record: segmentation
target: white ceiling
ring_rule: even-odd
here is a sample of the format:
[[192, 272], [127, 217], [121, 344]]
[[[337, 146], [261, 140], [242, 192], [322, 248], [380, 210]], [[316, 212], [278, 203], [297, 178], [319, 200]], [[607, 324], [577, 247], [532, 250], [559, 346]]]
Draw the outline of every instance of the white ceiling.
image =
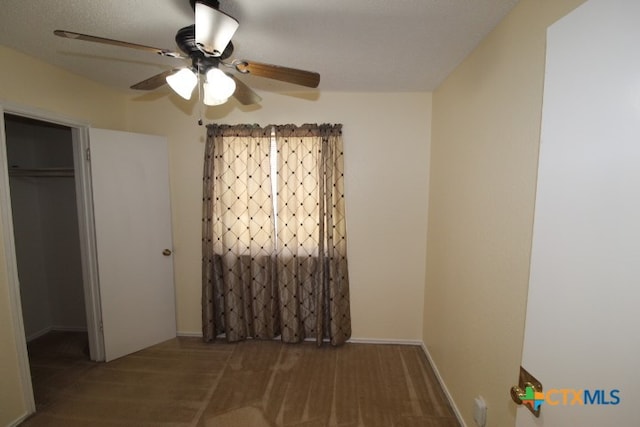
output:
[[[235, 48], [233, 57], [315, 71], [321, 74], [320, 90], [381, 92], [432, 91], [450, 73], [517, 2], [517, 0], [220, 0], [220, 9], [233, 16], [241, 23], [233, 41]], [[163, 48], [176, 50], [174, 36], [178, 29], [193, 23], [193, 13], [188, 0], [0, 0], [0, 43], [104, 84], [125, 91], [131, 85], [172, 67], [183, 65], [183, 61], [129, 49], [55, 37], [52, 31], [61, 29]], [[262, 78], [242, 76], [244, 81], [257, 90], [291, 90], [299, 87]]]

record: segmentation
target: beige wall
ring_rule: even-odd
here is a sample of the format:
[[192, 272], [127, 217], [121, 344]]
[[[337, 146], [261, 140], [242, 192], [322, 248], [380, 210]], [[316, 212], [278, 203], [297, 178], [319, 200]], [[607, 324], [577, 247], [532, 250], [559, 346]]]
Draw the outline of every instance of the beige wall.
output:
[[[22, 106], [47, 111], [59, 116], [86, 122], [101, 127], [122, 128], [124, 124], [126, 98], [122, 95], [106, 89], [96, 84], [6, 48], [0, 46], [0, 103]], [[4, 249], [0, 243], [0, 379], [0, 425], [6, 425], [23, 415], [26, 409], [18, 373], [18, 364], [11, 315]]]
[[[428, 170], [431, 104], [431, 94], [397, 94], [323, 93], [311, 102], [295, 96], [262, 92], [262, 107], [240, 110], [235, 103], [219, 109], [210, 109], [204, 123], [257, 123], [262, 125], [293, 123], [343, 123], [345, 145], [345, 175], [349, 265], [351, 285], [353, 337], [367, 339], [385, 339], [422, 341], [422, 306], [425, 275], [424, 266], [426, 243]], [[197, 126], [197, 117], [183, 112], [184, 102], [174, 97], [164, 97], [153, 103], [132, 99], [129, 108], [129, 128], [135, 131], [167, 135], [170, 142], [170, 166], [172, 193], [174, 245], [178, 316], [178, 330], [182, 333], [199, 333], [201, 329], [200, 297], [201, 293], [201, 181], [205, 128]]]
[[6, 101], [21, 105], [54, 113], [60, 116], [89, 123], [97, 127], [112, 128], [122, 128], [126, 114], [125, 107], [126, 98], [121, 94], [90, 81], [7, 48], [0, 45], [0, 57], [2, 64], [0, 68], [0, 101]]
[[[204, 122], [279, 124], [287, 123], [328, 122], [344, 124], [348, 235], [352, 298], [353, 336], [358, 338], [420, 341], [422, 337], [423, 299], [425, 272], [428, 178], [431, 102], [431, 94], [379, 93], [322, 93], [313, 101], [292, 95], [261, 93], [264, 99], [261, 107], [241, 110], [236, 104], [210, 110]], [[183, 333], [200, 333], [200, 241], [201, 181], [205, 128], [198, 126], [194, 107], [161, 91], [147, 95], [128, 97], [16, 52], [0, 46], [0, 102], [33, 108], [99, 127], [167, 135], [170, 142], [170, 163], [176, 279], [178, 330]], [[0, 244], [0, 425], [5, 425], [23, 415], [26, 409], [19, 381], [15, 339], [11, 322], [5, 258]]]
[[580, 4], [584, 0], [522, 0], [505, 19], [445, 81], [433, 94], [433, 118], [427, 276], [425, 292], [424, 341], [456, 404], [468, 425], [475, 425], [472, 416], [473, 397], [481, 394], [488, 403], [488, 426], [507, 426], [515, 424], [515, 406], [509, 398], [509, 388], [517, 382], [523, 340], [533, 216], [543, 86], [546, 30], [549, 25]]

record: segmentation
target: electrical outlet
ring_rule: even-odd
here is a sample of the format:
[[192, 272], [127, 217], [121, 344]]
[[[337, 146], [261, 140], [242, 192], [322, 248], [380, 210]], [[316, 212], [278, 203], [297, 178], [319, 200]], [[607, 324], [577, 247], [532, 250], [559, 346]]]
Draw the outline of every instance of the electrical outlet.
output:
[[482, 396], [479, 396], [474, 399], [474, 408], [473, 415], [475, 423], [479, 427], [485, 427], [486, 423], [487, 406]]

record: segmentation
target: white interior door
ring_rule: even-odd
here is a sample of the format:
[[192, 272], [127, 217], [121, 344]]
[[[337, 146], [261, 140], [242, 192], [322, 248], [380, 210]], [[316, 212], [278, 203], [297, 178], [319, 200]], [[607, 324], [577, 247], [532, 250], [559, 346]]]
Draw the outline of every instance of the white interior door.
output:
[[640, 421], [637, 406], [640, 399], [640, 341], [638, 337], [640, 296], [640, 53], [640, 3], [636, 0], [590, 0], [549, 28], [540, 155], [529, 291], [522, 366], [540, 381], [544, 389], [541, 417], [537, 419], [521, 405], [517, 411], [517, 426], [637, 426]]
[[176, 336], [175, 297], [172, 256], [162, 252], [172, 250], [167, 144], [166, 139], [162, 137], [99, 129], [90, 129], [91, 168], [99, 282], [103, 330], [106, 361], [112, 360]]

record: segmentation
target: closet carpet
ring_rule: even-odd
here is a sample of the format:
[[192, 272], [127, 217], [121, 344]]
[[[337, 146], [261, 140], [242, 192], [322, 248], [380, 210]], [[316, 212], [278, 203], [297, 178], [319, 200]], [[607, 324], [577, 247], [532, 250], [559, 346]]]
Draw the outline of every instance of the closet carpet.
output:
[[92, 363], [82, 356], [87, 348], [82, 344], [61, 344], [46, 351], [46, 345], [29, 347], [38, 412], [24, 422], [22, 426], [146, 426], [163, 427], [186, 426], [258, 427], [285, 426], [314, 427], [336, 426], [427, 427], [459, 425], [421, 349], [417, 346], [350, 344], [337, 348], [326, 346], [318, 348], [312, 343], [289, 345], [271, 341], [250, 341], [234, 344], [219, 343], [207, 344], [196, 338], [176, 338], [109, 363]]

